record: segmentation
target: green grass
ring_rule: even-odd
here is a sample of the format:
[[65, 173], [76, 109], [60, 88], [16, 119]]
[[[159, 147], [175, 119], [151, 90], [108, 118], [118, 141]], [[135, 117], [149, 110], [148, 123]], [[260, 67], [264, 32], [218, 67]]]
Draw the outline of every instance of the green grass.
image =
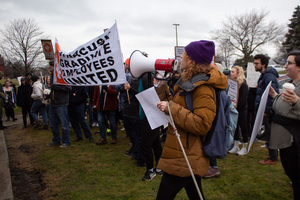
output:
[[[58, 147], [49, 148], [44, 145], [52, 140], [52, 134], [50, 130], [46, 131], [27, 129], [26, 135], [30, 136], [30, 141], [24, 141], [33, 146], [36, 152], [34, 159], [39, 170], [43, 172], [43, 178], [47, 185], [46, 192], [50, 192], [53, 198], [57, 200], [64, 200], [68, 199], [77, 200], [92, 200], [96, 199], [107, 200], [109, 199], [124, 200], [136, 199], [141, 200], [151, 200], [155, 199], [160, 182], [161, 177], [155, 177], [151, 182], [143, 182], [141, 179], [145, 173], [145, 168], [136, 167], [134, 160], [124, 156], [124, 151], [130, 148], [128, 138], [123, 138], [125, 133], [118, 129], [118, 141], [117, 145], [110, 145], [110, 137], [108, 137], [108, 144], [103, 146], [98, 146], [91, 144], [87, 140], [77, 143], [72, 143], [69, 148], [62, 149]], [[260, 165], [258, 162], [262, 157], [267, 155], [267, 149], [258, 147], [263, 143], [254, 143], [249, 154], [245, 156], [229, 155], [224, 159], [218, 160], [218, 164], [221, 172], [221, 177], [210, 179], [202, 179], [202, 186], [206, 200], [278, 200], [285, 200], [292, 199], [292, 188], [289, 179], [285, 174], [280, 162], [273, 166], [268, 166]], [[184, 189], [174, 198], [177, 200], [183, 200], [188, 199]], [[71, 140], [75, 140], [75, 135], [71, 131]], [[99, 134], [93, 135], [95, 140], [99, 139]], [[16, 113], [21, 113], [20, 109], [16, 108]], [[98, 131], [94, 127], [93, 132]], [[14, 84], [18, 84], [13, 80]]]
[[[151, 182], [143, 182], [141, 179], [145, 173], [145, 168], [136, 167], [135, 162], [128, 157], [124, 156], [124, 151], [129, 149], [129, 142], [128, 138], [123, 138], [125, 133], [118, 130], [118, 143], [115, 145], [111, 145], [109, 136], [107, 145], [99, 146], [89, 143], [87, 139], [78, 143], [72, 143], [70, 147], [62, 149], [58, 147], [45, 147], [45, 144], [51, 141], [52, 135], [50, 130], [46, 131], [30, 130], [26, 134], [32, 135], [30, 144], [38, 144], [34, 147], [37, 153], [35, 158], [38, 168], [43, 172], [43, 176], [49, 190], [55, 195], [54, 199], [61, 200], [70, 199], [74, 200], [91, 199], [122, 199], [134, 199], [151, 200], [155, 199], [160, 182], [161, 177], [155, 177]], [[258, 162], [262, 157], [267, 155], [267, 149], [258, 147], [263, 143], [254, 143], [250, 153], [246, 156], [228, 155], [225, 159], [217, 160], [221, 171], [221, 177], [210, 179], [202, 179], [202, 185], [206, 200], [250, 200], [257, 199], [261, 200], [282, 199], [292, 199], [292, 190], [290, 182], [284, 172], [280, 162], [273, 166], [268, 166], [260, 165]], [[181, 190], [175, 199], [179, 200], [188, 199], [185, 190]], [[71, 133], [71, 140], [75, 139], [74, 133]], [[100, 136], [98, 134], [93, 136], [97, 140]], [[95, 132], [96, 128], [92, 130]]]

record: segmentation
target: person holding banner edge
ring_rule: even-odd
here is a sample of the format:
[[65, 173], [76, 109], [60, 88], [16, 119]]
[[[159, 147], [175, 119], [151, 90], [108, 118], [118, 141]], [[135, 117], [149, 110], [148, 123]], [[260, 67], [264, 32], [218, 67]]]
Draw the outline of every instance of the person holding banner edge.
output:
[[[157, 167], [165, 172], [161, 181], [156, 199], [161, 200], [174, 199], [177, 193], [184, 187], [188, 195], [189, 199], [202, 199], [203, 194], [201, 184], [201, 177], [207, 173], [209, 168], [209, 158], [204, 155], [200, 136], [205, 136], [211, 127], [216, 113], [216, 96], [214, 88], [226, 89], [228, 84], [227, 77], [211, 64], [215, 51], [215, 46], [213, 41], [202, 40], [193, 42], [185, 47], [185, 51], [182, 56], [182, 60], [181, 67], [183, 71], [181, 77], [174, 87], [174, 99], [168, 102], [162, 101], [157, 104], [157, 107], [167, 115], [171, 112], [175, 124], [181, 140], [184, 147], [198, 186], [195, 183], [183, 154], [178, 144], [177, 138], [174, 134], [174, 129], [169, 126], [168, 132], [163, 151], [162, 156]], [[189, 111], [186, 104], [184, 94], [188, 91], [193, 91], [193, 112]]]
[[[65, 148], [70, 146], [70, 132], [68, 112], [69, 98], [69, 93], [71, 90], [71, 86], [67, 85], [62, 85], [54, 84], [53, 81], [55, 75], [54, 74], [54, 61], [50, 60], [49, 64], [50, 76], [51, 94], [50, 92], [51, 102], [49, 112], [50, 125], [52, 132], [53, 136], [52, 141], [45, 146], [51, 147], [56, 146], [60, 146], [61, 148]], [[59, 124], [61, 124], [62, 132], [62, 139], [60, 136], [59, 128]]]
[[284, 67], [286, 70], [286, 75], [292, 79], [288, 82], [296, 87], [294, 90], [286, 89], [288, 90], [283, 90], [282, 94], [278, 94], [271, 86], [269, 93], [274, 99], [272, 108], [273, 114], [271, 126], [271, 132], [269, 148], [276, 150], [280, 148], [280, 154], [281, 162], [285, 172], [292, 182], [294, 197], [295, 200], [300, 198], [300, 139], [299, 135], [300, 125], [300, 60], [300, 50], [296, 50], [298, 51], [293, 51], [288, 54], [287, 62]]

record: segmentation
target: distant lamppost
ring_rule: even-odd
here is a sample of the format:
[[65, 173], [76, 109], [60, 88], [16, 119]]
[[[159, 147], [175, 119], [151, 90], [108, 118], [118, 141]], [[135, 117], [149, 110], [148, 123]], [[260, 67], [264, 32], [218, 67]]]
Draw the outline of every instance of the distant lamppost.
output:
[[178, 46], [178, 37], [177, 30], [177, 26], [181, 25], [179, 24], [174, 24], [176, 23], [172, 24], [175, 26], [176, 36], [176, 46]]

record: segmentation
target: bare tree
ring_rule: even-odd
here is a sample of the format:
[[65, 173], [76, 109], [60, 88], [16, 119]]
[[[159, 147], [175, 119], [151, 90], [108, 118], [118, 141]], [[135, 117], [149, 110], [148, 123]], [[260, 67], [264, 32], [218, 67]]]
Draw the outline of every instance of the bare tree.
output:
[[220, 42], [216, 49], [217, 49], [217, 53], [219, 57], [224, 64], [226, 68], [230, 68], [229, 67], [231, 63], [230, 62], [231, 58], [234, 54], [234, 49], [228, 41], [220, 41]]
[[43, 50], [42, 52], [41, 40], [43, 32], [34, 19], [19, 19], [11, 22], [10, 24], [6, 25], [4, 30], [0, 30], [1, 35], [0, 52], [5, 57], [5, 62], [15, 70], [21, 74], [26, 74], [35, 70], [33, 69], [43, 62], [42, 56]]
[[280, 38], [274, 42], [274, 45], [276, 49], [276, 55], [273, 59], [273, 61], [277, 64], [279, 64], [283, 66], [285, 64], [288, 51], [287, 53], [286, 49], [283, 44], [284, 44], [284, 37], [282, 37]]
[[283, 34], [283, 26], [278, 25], [273, 21], [266, 24], [265, 19], [269, 12], [263, 10], [259, 12], [254, 10], [252, 11], [241, 15], [231, 16], [227, 17], [227, 21], [223, 23], [223, 27], [219, 30], [214, 31], [213, 38], [215, 40], [219, 43], [228, 43], [235, 49], [239, 56], [243, 55], [244, 64], [247, 64], [249, 60], [251, 54], [255, 52], [258, 48], [270, 42], [274, 41]]

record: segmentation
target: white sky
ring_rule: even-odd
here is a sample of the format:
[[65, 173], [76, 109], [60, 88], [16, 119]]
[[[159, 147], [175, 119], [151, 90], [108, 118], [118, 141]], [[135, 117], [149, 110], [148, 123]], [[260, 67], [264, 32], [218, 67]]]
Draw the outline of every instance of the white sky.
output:
[[[65, 0], [0, 0], [0, 29], [3, 29], [5, 24], [9, 24], [13, 19], [30, 18], [34, 18], [46, 34], [51, 37], [53, 44], [56, 37], [58, 39], [61, 49], [67, 52], [71, 52], [79, 46], [102, 34], [104, 28], [110, 28], [117, 21], [121, 47], [124, 59], [130, 56], [131, 52], [137, 49], [148, 53], [150, 58], [174, 58], [174, 46], [176, 45], [175, 28], [174, 23], [181, 24], [178, 27], [178, 44], [183, 47], [192, 41], [204, 39], [210, 39], [210, 34], [215, 30], [221, 27], [223, 21], [226, 21], [226, 17], [249, 12], [254, 9], [259, 10], [264, 9], [270, 12], [267, 18], [267, 22], [273, 20], [286, 27], [297, 5], [299, 5], [299, 0], [225, 0], [152, 0], [148, 1], [142, 0]], [[269, 45], [267, 53], [272, 56], [275, 52]]]

